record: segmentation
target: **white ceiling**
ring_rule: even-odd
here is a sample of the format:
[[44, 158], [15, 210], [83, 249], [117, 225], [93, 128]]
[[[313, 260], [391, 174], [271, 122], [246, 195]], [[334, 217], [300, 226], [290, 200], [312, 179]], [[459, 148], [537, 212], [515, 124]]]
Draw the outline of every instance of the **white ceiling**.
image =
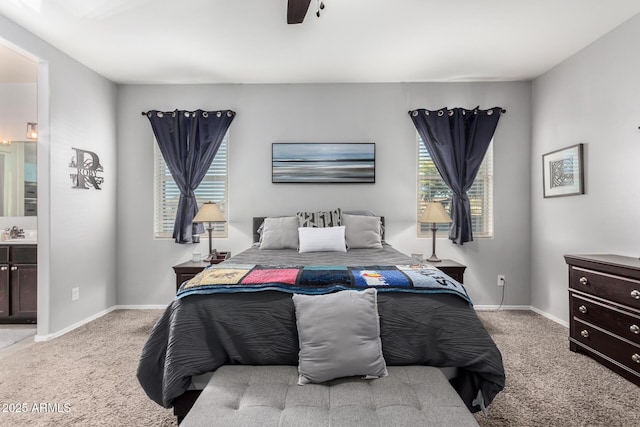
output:
[[[319, 19], [315, 15], [316, 0], [312, 1], [304, 23], [292, 26], [286, 23], [286, 0], [1, 0], [0, 13], [107, 78], [118, 83], [250, 83], [484, 81], [528, 80], [537, 77], [639, 12], [640, 0], [325, 0], [326, 7]], [[0, 62], [0, 68], [8, 67], [8, 63]]]

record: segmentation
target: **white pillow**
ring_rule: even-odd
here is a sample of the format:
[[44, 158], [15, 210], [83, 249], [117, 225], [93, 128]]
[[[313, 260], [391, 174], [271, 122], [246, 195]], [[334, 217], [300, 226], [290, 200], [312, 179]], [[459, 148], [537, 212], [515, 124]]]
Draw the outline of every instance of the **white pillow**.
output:
[[377, 378], [387, 375], [386, 363], [383, 357], [377, 306], [377, 289], [369, 288], [364, 291], [345, 290], [325, 295], [293, 295], [300, 349], [299, 356], [299, 385], [310, 383], [320, 383], [341, 377], [354, 376], [364, 376], [368, 378]]
[[299, 226], [297, 217], [287, 217], [265, 218], [261, 228], [260, 249], [298, 249], [298, 228]]
[[345, 231], [345, 226], [317, 228], [309, 227], [298, 227], [299, 241], [299, 253], [310, 252], [327, 252], [331, 251], [340, 252], [346, 252]]

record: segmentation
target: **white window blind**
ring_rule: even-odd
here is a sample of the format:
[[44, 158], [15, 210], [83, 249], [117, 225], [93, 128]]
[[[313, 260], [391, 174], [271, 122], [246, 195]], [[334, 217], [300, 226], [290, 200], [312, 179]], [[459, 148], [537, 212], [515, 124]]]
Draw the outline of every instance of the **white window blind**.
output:
[[[467, 193], [470, 201], [472, 222], [472, 229], [474, 237], [492, 237], [493, 231], [493, 142], [491, 142], [474, 183]], [[418, 217], [429, 200], [440, 200], [450, 215], [452, 192], [445, 184], [436, 168], [434, 163], [419, 134], [417, 140], [418, 156], [417, 209]], [[431, 237], [431, 224], [423, 224], [417, 223], [418, 237]], [[448, 237], [449, 224], [438, 224], [438, 237]]]
[[[180, 192], [170, 173], [165, 161], [157, 144], [154, 139], [155, 177], [154, 184], [155, 201], [154, 232], [155, 238], [172, 238]], [[228, 169], [227, 154], [228, 132], [224, 138], [210, 166], [206, 175], [195, 192], [199, 207], [205, 202], [210, 201], [217, 203], [226, 214], [227, 200], [227, 173]], [[227, 223], [214, 223], [213, 237], [227, 237]]]

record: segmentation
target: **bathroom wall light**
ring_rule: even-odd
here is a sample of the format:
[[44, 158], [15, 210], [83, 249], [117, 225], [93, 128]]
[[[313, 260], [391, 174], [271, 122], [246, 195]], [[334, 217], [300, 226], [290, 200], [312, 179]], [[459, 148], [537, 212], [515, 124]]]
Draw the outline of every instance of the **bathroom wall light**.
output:
[[29, 122], [28, 121], [27, 126], [26, 138], [30, 140], [34, 140], [38, 139], [38, 127], [37, 123], [33, 122]]

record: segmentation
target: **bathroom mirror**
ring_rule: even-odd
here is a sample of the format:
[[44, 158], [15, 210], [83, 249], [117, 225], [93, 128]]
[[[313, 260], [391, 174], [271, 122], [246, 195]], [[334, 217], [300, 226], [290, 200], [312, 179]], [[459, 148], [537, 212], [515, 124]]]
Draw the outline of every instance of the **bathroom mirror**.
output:
[[11, 141], [0, 144], [0, 216], [9, 217], [37, 216], [37, 196], [36, 167], [37, 163], [36, 152], [36, 141]]

